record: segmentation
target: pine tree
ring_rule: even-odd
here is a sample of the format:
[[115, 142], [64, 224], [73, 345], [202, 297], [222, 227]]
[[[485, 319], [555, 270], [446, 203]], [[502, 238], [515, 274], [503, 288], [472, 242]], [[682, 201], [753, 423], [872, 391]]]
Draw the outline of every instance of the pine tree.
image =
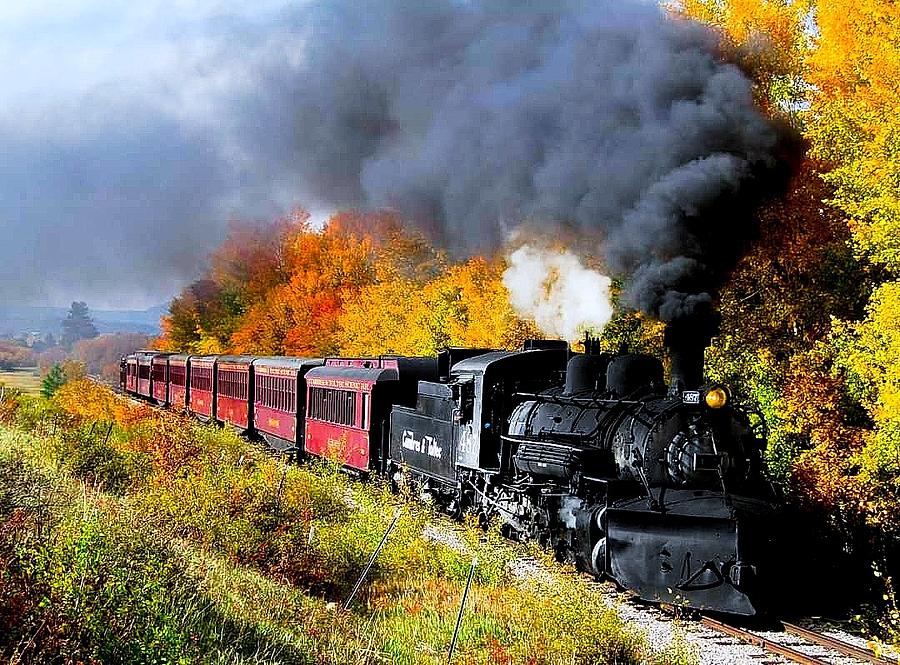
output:
[[65, 373], [60, 364], [56, 363], [52, 367], [43, 380], [42, 385], [41, 392], [44, 397], [48, 399], [54, 395], [56, 391], [66, 383], [66, 378]]
[[72, 302], [70, 310], [66, 318], [62, 324], [63, 332], [61, 343], [65, 346], [70, 347], [76, 342], [83, 339], [89, 339], [98, 336], [98, 332], [89, 314], [88, 307], [86, 302]]

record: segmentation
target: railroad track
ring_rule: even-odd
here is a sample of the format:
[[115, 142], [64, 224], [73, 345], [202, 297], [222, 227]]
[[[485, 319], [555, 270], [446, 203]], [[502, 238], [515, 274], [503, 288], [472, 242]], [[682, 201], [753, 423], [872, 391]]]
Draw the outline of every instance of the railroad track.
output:
[[[759, 647], [766, 651], [803, 665], [834, 665], [838, 662], [845, 663], [849, 658], [856, 662], [871, 663], [875, 665], [898, 665], [898, 661], [879, 656], [869, 650], [790, 623], [781, 622], [781, 634], [793, 637], [792, 644], [753, 631], [723, 623], [708, 617], [702, 617], [700, 623], [707, 628]], [[814, 654], [809, 652], [823, 649], [828, 651], [824, 654]]]

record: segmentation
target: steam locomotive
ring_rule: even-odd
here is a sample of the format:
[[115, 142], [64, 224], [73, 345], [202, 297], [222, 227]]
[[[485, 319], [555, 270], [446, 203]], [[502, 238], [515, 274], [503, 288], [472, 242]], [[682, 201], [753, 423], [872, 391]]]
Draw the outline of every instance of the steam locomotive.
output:
[[702, 363], [705, 340], [671, 331], [667, 336], [671, 354], [671, 382], [666, 385], [660, 360], [640, 353], [601, 353], [595, 340], [585, 339], [585, 353], [572, 354], [564, 341], [529, 341], [523, 350], [448, 349], [434, 358], [379, 357], [318, 359], [193, 356], [140, 352], [122, 358], [122, 389], [163, 405], [188, 409], [200, 418], [227, 423], [290, 455], [338, 455], [353, 473], [384, 473], [396, 483], [414, 483], [419, 490], [456, 515], [475, 512], [487, 520], [499, 520], [509, 537], [536, 540], [593, 575], [610, 578], [644, 599], [739, 615], [756, 615], [768, 606], [775, 520], [779, 502], [761, 471], [762, 442], [723, 386], [703, 384]]

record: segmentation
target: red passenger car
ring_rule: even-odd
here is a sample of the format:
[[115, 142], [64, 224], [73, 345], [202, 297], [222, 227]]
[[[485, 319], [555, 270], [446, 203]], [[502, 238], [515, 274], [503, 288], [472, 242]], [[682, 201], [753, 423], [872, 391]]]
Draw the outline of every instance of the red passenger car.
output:
[[216, 419], [224, 423], [233, 425], [243, 432], [251, 427], [252, 417], [250, 397], [253, 390], [253, 376], [252, 367], [253, 357], [245, 356], [219, 356], [216, 363]]
[[125, 357], [125, 383], [124, 388], [126, 392], [133, 393], [137, 393], [138, 373], [139, 375], [137, 354], [130, 354]]
[[306, 390], [304, 379], [308, 371], [323, 364], [322, 359], [311, 359], [280, 357], [258, 358], [253, 361], [254, 386], [253, 417], [254, 427], [273, 448], [285, 453], [295, 453], [303, 449], [304, 437]]
[[306, 376], [307, 391], [305, 449], [308, 453], [341, 459], [347, 467], [358, 470], [382, 469], [386, 458], [387, 430], [392, 404], [401, 404], [409, 406], [415, 403], [418, 380], [436, 380], [438, 373], [437, 358], [382, 357], [363, 359], [328, 359], [324, 366], [310, 370]]
[[183, 409], [187, 406], [188, 387], [187, 383], [189, 356], [185, 355], [173, 355], [168, 357], [169, 367], [168, 385], [169, 393], [169, 402], [172, 407]]
[[148, 399], [152, 397], [151, 387], [152, 375], [152, 362], [153, 358], [156, 354], [153, 352], [143, 351], [137, 353], [138, 376], [136, 393]]
[[191, 356], [189, 371], [189, 410], [203, 420], [211, 420], [215, 418], [215, 403], [214, 399], [216, 378], [215, 369], [217, 356]]
[[168, 359], [171, 354], [161, 353], [153, 356], [151, 360], [151, 392], [152, 398], [156, 400], [159, 405], [167, 405], [169, 402], [169, 364]]

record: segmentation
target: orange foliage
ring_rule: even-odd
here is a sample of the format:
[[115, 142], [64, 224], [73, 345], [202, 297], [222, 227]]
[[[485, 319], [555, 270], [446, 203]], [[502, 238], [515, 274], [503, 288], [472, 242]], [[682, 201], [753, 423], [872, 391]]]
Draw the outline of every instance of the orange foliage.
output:
[[293, 228], [285, 240], [285, 266], [290, 279], [269, 292], [264, 300], [253, 307], [232, 335], [231, 342], [235, 352], [298, 355], [327, 355], [337, 351], [337, 322], [345, 302], [354, 298], [361, 287], [373, 280], [371, 239], [343, 232], [339, 220], [331, 220], [321, 232], [314, 231], [305, 220]]
[[818, 47], [809, 59], [810, 67], [809, 80], [817, 89], [816, 98], [827, 100], [843, 100], [861, 104], [868, 108], [868, 113], [857, 115], [862, 118], [868, 115], [873, 127], [883, 123], [881, 113], [893, 113], [900, 93], [900, 62], [896, 57], [900, 24], [900, 7], [895, 2], [882, 0], [861, 0], [850, 3], [839, 0], [819, 0], [817, 4], [816, 21], [819, 32]]
[[[454, 266], [422, 236], [404, 228], [396, 213], [347, 211], [332, 216], [321, 230], [313, 228], [306, 213], [299, 212], [274, 226], [271, 237], [259, 238], [261, 226], [234, 226], [224, 245], [214, 254], [209, 275], [186, 288], [171, 304], [169, 315], [162, 320], [163, 334], [157, 345], [159, 349], [209, 353], [230, 352], [263, 355], [325, 356], [340, 352], [358, 355], [389, 353], [427, 356], [447, 346], [516, 347], [527, 337], [540, 336], [537, 330], [517, 317], [508, 302], [508, 294], [501, 280], [504, 264], [477, 258]], [[243, 264], [247, 262], [260, 262], [258, 269]]]
[[15, 391], [3, 389], [2, 391], [2, 399], [0, 399], [0, 423], [5, 424], [14, 424], [16, 415], [19, 406], [20, 395]]
[[847, 411], [836, 407], [847, 401], [846, 388], [840, 378], [830, 370], [829, 352], [823, 346], [792, 359], [782, 398], [783, 416], [786, 428], [808, 441], [809, 448], [800, 454], [794, 465], [794, 476], [802, 498], [835, 510], [846, 510], [859, 505], [859, 488], [854, 471], [854, 457], [862, 448], [866, 430], [848, 421]]

